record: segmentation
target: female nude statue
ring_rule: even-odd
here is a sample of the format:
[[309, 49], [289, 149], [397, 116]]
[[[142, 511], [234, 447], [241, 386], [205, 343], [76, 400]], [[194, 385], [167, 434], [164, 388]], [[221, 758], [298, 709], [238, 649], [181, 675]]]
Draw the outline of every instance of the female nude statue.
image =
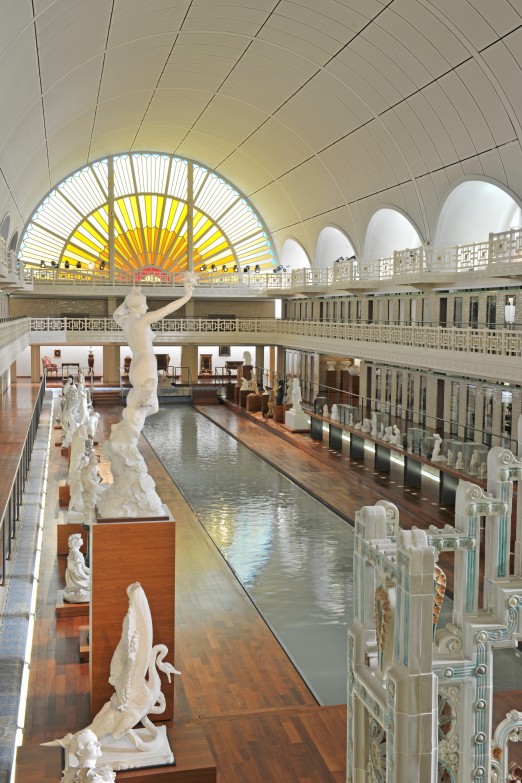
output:
[[161, 501], [155, 490], [155, 485], [147, 470], [146, 464], [138, 448], [138, 439], [147, 417], [158, 411], [157, 387], [158, 383], [157, 363], [153, 348], [154, 333], [151, 328], [152, 324], [182, 307], [192, 296], [197, 277], [193, 272], [185, 275], [185, 295], [160, 309], [148, 313], [146, 299], [139, 288], [133, 288], [112, 316], [121, 328], [133, 353], [129, 376], [132, 388], [127, 397], [126, 406], [122, 415], [122, 421], [112, 426], [110, 439], [103, 449], [106, 458], [110, 460], [113, 482], [98, 498], [98, 508], [102, 517], [154, 517], [162, 515], [164, 511]]

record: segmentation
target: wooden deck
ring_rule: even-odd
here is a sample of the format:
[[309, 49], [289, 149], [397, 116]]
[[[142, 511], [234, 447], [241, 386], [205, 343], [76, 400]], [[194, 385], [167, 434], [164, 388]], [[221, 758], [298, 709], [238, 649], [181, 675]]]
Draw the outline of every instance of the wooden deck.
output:
[[[177, 530], [175, 663], [183, 675], [176, 679], [175, 707], [176, 725], [202, 726], [217, 762], [219, 783], [340, 783], [345, 781], [346, 734], [346, 706], [320, 707], [222, 558], [148, 444], [142, 439], [141, 448], [160, 494], [176, 519]], [[58, 447], [53, 447], [49, 478], [47, 512], [29, 688], [24, 743], [39, 743], [82, 728], [89, 722], [88, 687], [88, 664], [79, 663], [79, 627], [86, 622], [83, 617], [60, 620], [55, 619], [56, 593], [63, 586], [64, 558], [56, 558], [55, 518], [58, 510], [58, 482], [66, 474], [66, 463]], [[318, 443], [287, 439], [285, 447], [274, 431], [221, 406], [208, 406], [201, 411], [336, 510], [349, 519], [358, 508], [386, 496], [401, 507], [401, 520], [423, 525], [426, 520], [438, 524], [453, 520], [451, 510], [441, 511], [429, 495], [404, 492], [391, 474], [384, 480], [366, 466], [351, 465]], [[499, 721], [508, 709], [522, 704], [522, 693], [515, 692], [495, 697], [495, 712]], [[121, 417], [120, 406], [101, 408], [99, 443], [108, 437], [110, 424]]]

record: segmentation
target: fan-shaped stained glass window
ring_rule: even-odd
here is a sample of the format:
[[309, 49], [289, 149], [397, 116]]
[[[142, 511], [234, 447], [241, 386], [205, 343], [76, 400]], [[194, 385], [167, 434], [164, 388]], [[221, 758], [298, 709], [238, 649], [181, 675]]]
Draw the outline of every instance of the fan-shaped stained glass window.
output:
[[171, 155], [137, 153], [114, 156], [88, 165], [62, 181], [40, 204], [26, 227], [20, 248], [20, 258], [28, 267], [95, 270], [102, 276], [128, 277], [144, 270], [172, 274], [189, 269], [189, 253], [194, 271], [210, 274], [236, 271], [252, 265], [271, 272], [275, 261], [274, 249], [266, 227], [247, 199], [228, 182], [203, 166]]

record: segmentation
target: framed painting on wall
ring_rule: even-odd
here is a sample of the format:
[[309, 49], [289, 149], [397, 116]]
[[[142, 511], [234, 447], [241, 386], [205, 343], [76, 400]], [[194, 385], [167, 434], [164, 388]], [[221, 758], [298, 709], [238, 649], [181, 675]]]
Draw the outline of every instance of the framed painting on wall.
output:
[[229, 357], [231, 354], [231, 350], [230, 346], [219, 346], [219, 356]]

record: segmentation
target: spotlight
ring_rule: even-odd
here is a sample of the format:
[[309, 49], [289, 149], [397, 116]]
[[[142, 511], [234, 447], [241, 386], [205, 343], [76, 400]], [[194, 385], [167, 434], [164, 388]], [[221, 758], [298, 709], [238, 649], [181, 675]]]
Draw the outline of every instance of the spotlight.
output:
[[233, 268], [233, 272], [236, 273], [238, 272], [238, 267], [236, 263]]
[[259, 264], [256, 264], [255, 269], [254, 268], [255, 273], [260, 273], [260, 268]]
[[100, 263], [99, 267], [100, 271], [103, 271], [105, 267], [105, 260], [102, 260]]
[[70, 266], [69, 261], [65, 261], [64, 263], [64, 267], [65, 269], [69, 269]]
[[43, 268], [45, 267], [45, 262], [46, 261], [42, 260], [40, 262], [40, 267]]
[[217, 270], [216, 265], [214, 264], [211, 265], [211, 270], [212, 272], [216, 272]]
[[206, 264], [202, 264], [200, 268], [200, 272], [204, 272], [207, 271], [207, 266]]
[[79, 260], [76, 264], [76, 268], [79, 269], [83, 268], [82, 267], [81, 263]]
[[51, 262], [51, 267], [54, 268], [58, 268], [58, 263], [54, 261]]
[[223, 264], [222, 267], [222, 271], [224, 272], [228, 271], [227, 270], [226, 264]]
[[246, 265], [243, 270], [245, 274], [250, 272], [250, 266], [248, 265]]

